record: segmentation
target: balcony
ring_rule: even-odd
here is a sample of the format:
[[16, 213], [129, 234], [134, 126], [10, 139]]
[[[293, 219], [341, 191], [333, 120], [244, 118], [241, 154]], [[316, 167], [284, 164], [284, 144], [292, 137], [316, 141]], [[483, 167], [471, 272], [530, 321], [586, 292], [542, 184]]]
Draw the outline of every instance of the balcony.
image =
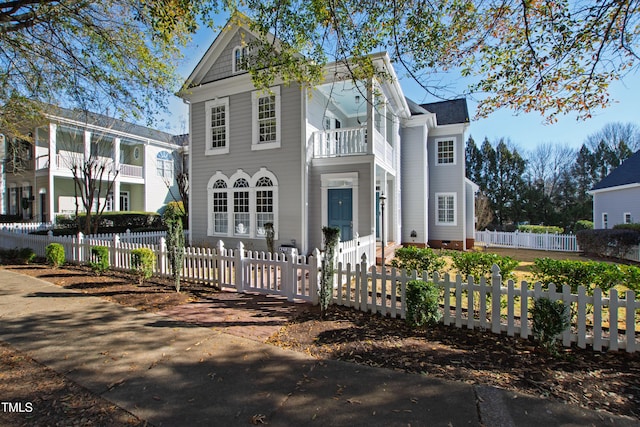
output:
[[361, 127], [334, 129], [323, 131], [317, 131], [313, 133], [313, 158], [329, 158], [359, 155], [373, 154], [379, 162], [393, 168], [395, 151], [393, 146], [388, 142], [380, 132], [374, 129], [374, 137], [373, 150], [370, 150], [368, 142], [366, 125]]
[[314, 158], [321, 158], [345, 156], [367, 154], [366, 127], [357, 127], [353, 128], [335, 129], [324, 131], [313, 132]]
[[[83, 153], [67, 151], [60, 151], [55, 158], [56, 159], [55, 166], [57, 170], [70, 172], [73, 165], [82, 161]], [[119, 166], [120, 170], [119, 175], [123, 177], [139, 178], [143, 178], [143, 167], [141, 166], [121, 163]], [[42, 155], [37, 157], [35, 162], [36, 170], [41, 170], [48, 169], [50, 166], [49, 155]], [[113, 159], [106, 157], [99, 157], [98, 161], [111, 166], [113, 165]]]

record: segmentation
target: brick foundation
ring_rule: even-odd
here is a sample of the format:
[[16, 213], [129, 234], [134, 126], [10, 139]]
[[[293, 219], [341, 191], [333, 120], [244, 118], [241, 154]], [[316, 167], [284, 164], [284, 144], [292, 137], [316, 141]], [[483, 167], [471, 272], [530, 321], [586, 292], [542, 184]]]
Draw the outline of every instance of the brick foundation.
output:
[[464, 250], [464, 245], [462, 241], [453, 241], [433, 240], [429, 240], [428, 243], [429, 247], [437, 249], [445, 249]]

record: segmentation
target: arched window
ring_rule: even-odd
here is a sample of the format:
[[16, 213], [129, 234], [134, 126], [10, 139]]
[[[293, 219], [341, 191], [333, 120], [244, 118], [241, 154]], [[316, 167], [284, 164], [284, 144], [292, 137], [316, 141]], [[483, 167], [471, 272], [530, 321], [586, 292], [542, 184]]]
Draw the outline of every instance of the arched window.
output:
[[234, 234], [239, 235], [250, 235], [251, 225], [250, 197], [249, 184], [247, 180], [243, 178], [235, 180], [233, 187], [234, 187], [233, 193], [234, 213]]
[[242, 238], [264, 238], [266, 233], [265, 224], [273, 223], [276, 240], [278, 233], [278, 181], [274, 174], [264, 168], [262, 168], [251, 177], [240, 169], [230, 179], [218, 171], [208, 182], [208, 197], [210, 208], [208, 222], [208, 236], [234, 236]]
[[213, 185], [212, 200], [213, 230], [213, 234], [224, 234], [228, 233], [228, 206], [227, 185], [225, 181], [221, 179], [217, 179]]
[[173, 179], [173, 175], [174, 163], [173, 158], [169, 152], [165, 151], [161, 151], [156, 155], [157, 175], [163, 177], [164, 179], [172, 181]]
[[256, 184], [256, 231], [258, 236], [265, 236], [265, 224], [269, 223], [274, 224], [274, 199], [273, 184], [270, 178], [266, 177], [260, 177]]
[[232, 55], [232, 73], [238, 73], [246, 71], [245, 63], [248, 52], [248, 47], [244, 46], [238, 46], [234, 48]]

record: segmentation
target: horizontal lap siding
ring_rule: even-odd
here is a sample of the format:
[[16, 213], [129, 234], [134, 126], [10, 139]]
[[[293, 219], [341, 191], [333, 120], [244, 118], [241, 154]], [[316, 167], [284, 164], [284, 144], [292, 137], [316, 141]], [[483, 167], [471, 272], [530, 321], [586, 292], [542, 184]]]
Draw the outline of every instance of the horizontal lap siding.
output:
[[[278, 181], [279, 203], [279, 238], [275, 245], [289, 244], [293, 238], [298, 242], [302, 241], [301, 230], [302, 215], [300, 198], [302, 193], [301, 160], [301, 94], [299, 88], [282, 86], [281, 91], [281, 148], [251, 151], [252, 135], [252, 110], [251, 91], [229, 96], [229, 114], [230, 136], [229, 153], [220, 155], [205, 156], [205, 131], [206, 123], [204, 102], [192, 104], [192, 162], [191, 166], [192, 180], [192, 230], [194, 242], [203, 241], [213, 244], [220, 237], [207, 237], [208, 208], [207, 203], [207, 185], [210, 178], [219, 170], [229, 178], [239, 169], [252, 176], [263, 167], [275, 174]], [[266, 249], [265, 238], [242, 239], [247, 245], [257, 249]], [[225, 238], [229, 245], [236, 244], [237, 239]]]
[[[405, 129], [402, 136], [402, 151], [403, 155], [401, 160], [402, 180], [402, 242], [408, 242], [427, 243], [427, 198], [428, 180], [426, 155], [427, 157], [426, 145], [425, 126]], [[416, 230], [417, 238], [413, 240], [410, 235], [412, 230]]]
[[[429, 188], [428, 218], [429, 240], [462, 240], [464, 235], [465, 218], [464, 181], [465, 174], [464, 159], [465, 159], [464, 144], [460, 135], [449, 135], [447, 136], [429, 137], [428, 142]], [[437, 215], [436, 206], [437, 202], [436, 193], [456, 193], [456, 226], [441, 226], [436, 224]], [[436, 140], [443, 139], [455, 139], [455, 165], [437, 165], [437, 145]]]
[[632, 222], [636, 223], [640, 222], [640, 187], [618, 190], [608, 191], [594, 194], [593, 198], [594, 208], [594, 225], [596, 229], [603, 228], [602, 217], [603, 212], [608, 214], [608, 220], [609, 228], [611, 228], [616, 224], [620, 224], [624, 222], [624, 213], [631, 213]]

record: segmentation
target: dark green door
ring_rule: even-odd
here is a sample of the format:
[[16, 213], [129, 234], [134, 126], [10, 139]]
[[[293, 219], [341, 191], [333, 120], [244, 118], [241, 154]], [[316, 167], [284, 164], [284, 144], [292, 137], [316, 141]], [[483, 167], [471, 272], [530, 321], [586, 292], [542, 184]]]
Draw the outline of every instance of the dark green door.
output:
[[328, 189], [328, 225], [332, 227], [338, 227], [341, 233], [340, 238], [341, 241], [347, 241], [352, 239], [352, 224], [353, 220], [352, 213], [352, 189]]

